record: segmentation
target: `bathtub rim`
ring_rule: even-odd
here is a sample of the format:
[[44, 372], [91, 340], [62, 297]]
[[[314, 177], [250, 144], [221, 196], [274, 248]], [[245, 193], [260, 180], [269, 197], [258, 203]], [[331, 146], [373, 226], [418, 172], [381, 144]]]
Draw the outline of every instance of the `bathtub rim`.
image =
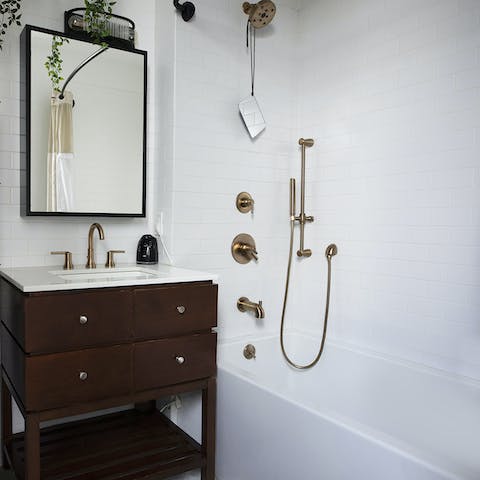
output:
[[[466, 375], [461, 375], [439, 368], [426, 365], [422, 363], [409, 360], [356, 344], [340, 340], [336, 338], [330, 340], [327, 336], [325, 347], [331, 346], [361, 355], [383, 361], [414, 370], [418, 372], [443, 378], [447, 380], [459, 383], [480, 389], [480, 380]], [[228, 339], [219, 339], [218, 346], [223, 348], [229, 345], [239, 344], [244, 342], [254, 344], [255, 342], [272, 340], [276, 339], [279, 342], [278, 334], [272, 333], [267, 333], [255, 336], [249, 335], [245, 335]], [[310, 339], [319, 337], [318, 332], [307, 332], [294, 329], [287, 331], [287, 336], [297, 336]], [[299, 372], [295, 368], [285, 363], [291, 371]], [[219, 367], [226, 369], [223, 365], [219, 363]]]
[[[298, 402], [269, 386], [260, 384], [254, 377], [240, 367], [235, 366], [233, 362], [222, 362], [218, 363], [218, 369], [222, 370], [228, 374], [238, 377], [251, 385], [279, 398], [297, 408], [302, 408], [310, 413], [349, 431], [350, 432], [391, 451], [430, 470], [435, 473], [441, 475], [447, 480], [469, 480], [474, 478], [475, 472], [466, 471], [461, 474], [457, 473], [453, 470], [466, 470], [457, 463], [449, 461], [450, 466], [457, 467], [452, 469], [444, 465], [438, 465], [438, 458], [423, 452], [419, 453], [419, 449], [413, 448], [406, 442], [351, 418], [328, 409], [317, 410], [312, 407], [301, 402]], [[480, 382], [469, 377], [465, 377], [414, 362], [383, 354], [372, 350], [368, 351], [362, 348], [334, 340], [327, 341], [326, 347], [331, 346], [379, 360], [415, 370], [420, 373], [432, 375], [472, 386], [480, 389]], [[253, 339], [251, 335], [225, 340], [218, 343], [224, 348], [234, 344], [251, 343], [262, 341], [278, 340], [278, 335], [266, 334]], [[310, 335], [304, 332], [290, 331], [287, 335], [297, 335], [311, 339]], [[296, 370], [284, 362], [290, 369], [296, 372]]]

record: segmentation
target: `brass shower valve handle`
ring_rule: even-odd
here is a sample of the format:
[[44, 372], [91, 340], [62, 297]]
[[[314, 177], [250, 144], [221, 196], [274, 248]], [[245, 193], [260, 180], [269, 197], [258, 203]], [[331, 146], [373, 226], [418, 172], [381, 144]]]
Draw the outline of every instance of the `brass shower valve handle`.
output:
[[257, 262], [258, 260], [258, 253], [255, 249], [255, 248], [250, 245], [243, 244], [239, 246], [238, 247], [238, 248], [244, 256], [249, 256], [253, 257]]
[[247, 234], [243, 233], [236, 236], [232, 242], [231, 248], [231, 252], [233, 257], [238, 263], [243, 264], [249, 263], [253, 259], [258, 262], [258, 254], [255, 243], [254, 238]]

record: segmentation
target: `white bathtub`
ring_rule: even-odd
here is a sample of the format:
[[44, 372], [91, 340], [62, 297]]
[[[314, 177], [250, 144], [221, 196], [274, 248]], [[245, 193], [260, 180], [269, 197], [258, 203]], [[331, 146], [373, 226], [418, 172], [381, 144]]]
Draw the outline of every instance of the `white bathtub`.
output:
[[[217, 457], [217, 480], [400, 480], [480, 479], [480, 383], [450, 376], [442, 372], [359, 352], [337, 345], [327, 344], [324, 355], [317, 366], [307, 371], [296, 371], [286, 365], [281, 355], [277, 337], [250, 342], [257, 348], [256, 360], [246, 360], [241, 353], [247, 341], [219, 345]], [[291, 353], [302, 352], [307, 356], [314, 353], [317, 344], [306, 336], [292, 335], [287, 339]], [[299, 355], [292, 355], [297, 360], [303, 360]]]

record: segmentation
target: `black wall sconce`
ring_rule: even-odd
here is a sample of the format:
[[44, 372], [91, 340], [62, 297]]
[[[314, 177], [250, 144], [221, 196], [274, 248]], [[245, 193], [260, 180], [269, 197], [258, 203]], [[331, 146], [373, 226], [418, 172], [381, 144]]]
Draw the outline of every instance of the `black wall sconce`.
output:
[[182, 4], [179, 3], [179, 0], [174, 0], [173, 3], [176, 9], [180, 11], [183, 19], [186, 23], [187, 22], [194, 16], [195, 12], [195, 8], [194, 4], [188, 1], [187, 1]]

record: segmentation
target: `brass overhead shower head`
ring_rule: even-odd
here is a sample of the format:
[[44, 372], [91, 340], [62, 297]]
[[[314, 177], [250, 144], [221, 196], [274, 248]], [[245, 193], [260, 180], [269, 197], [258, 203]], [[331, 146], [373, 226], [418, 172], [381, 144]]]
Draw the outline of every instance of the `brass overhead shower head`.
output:
[[248, 2], [244, 2], [242, 6], [244, 13], [249, 16], [249, 20], [251, 24], [254, 28], [262, 28], [268, 25], [273, 19], [275, 15], [276, 11], [276, 7], [272, 0], [260, 0], [257, 4], [252, 4]]

